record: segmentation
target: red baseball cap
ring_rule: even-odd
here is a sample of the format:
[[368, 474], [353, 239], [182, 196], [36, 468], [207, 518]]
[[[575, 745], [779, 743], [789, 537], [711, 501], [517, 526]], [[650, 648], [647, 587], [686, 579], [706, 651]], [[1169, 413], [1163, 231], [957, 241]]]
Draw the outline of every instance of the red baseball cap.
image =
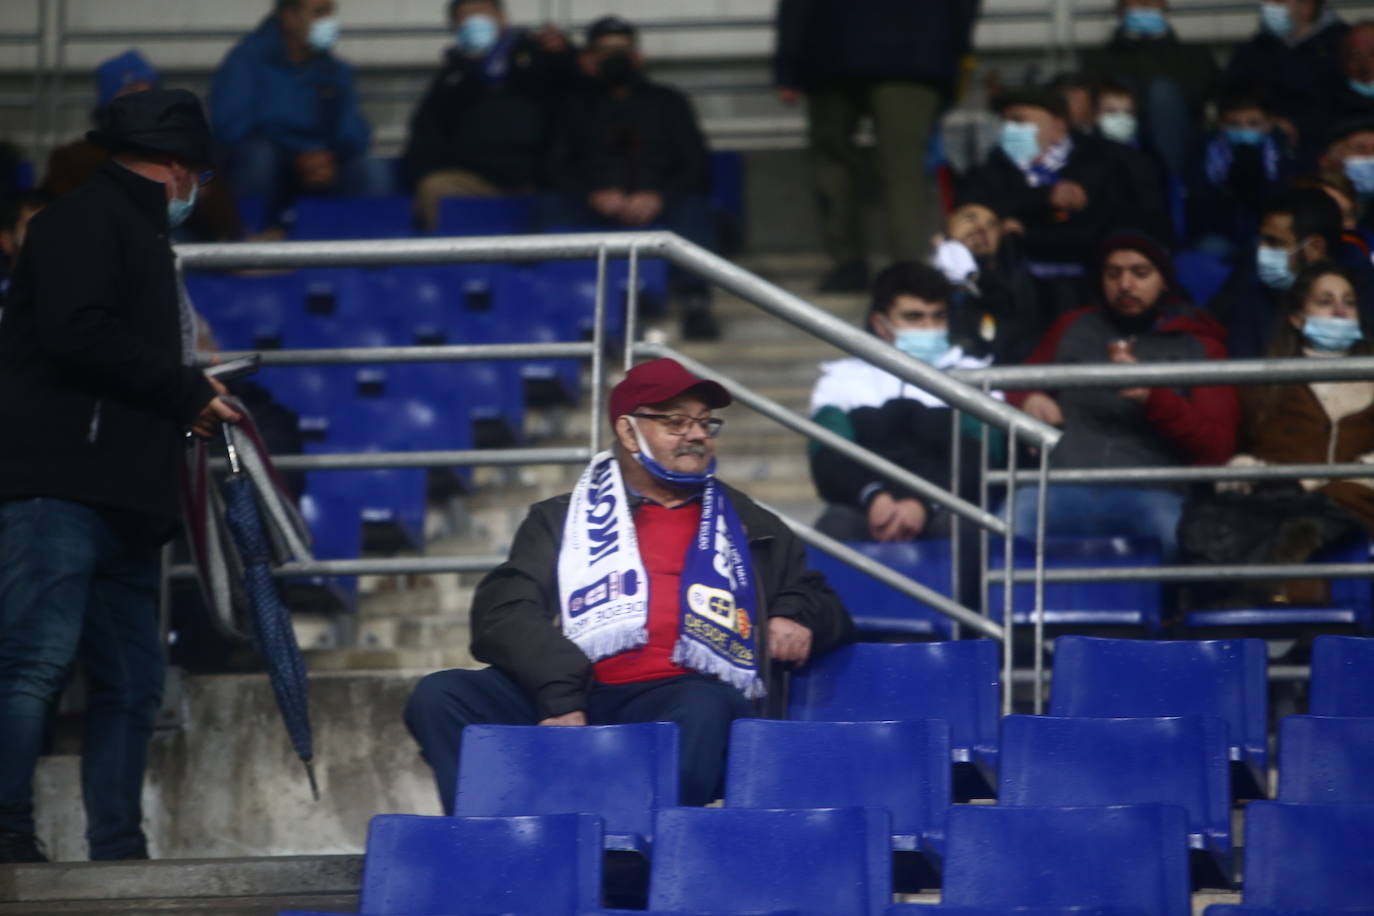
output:
[[732, 398], [726, 389], [718, 383], [696, 377], [676, 361], [667, 357], [634, 366], [621, 382], [611, 389], [609, 401], [609, 420], [613, 426], [619, 417], [632, 414], [639, 406], [658, 404], [671, 400], [689, 391], [699, 396], [712, 409], [726, 407], [732, 403]]

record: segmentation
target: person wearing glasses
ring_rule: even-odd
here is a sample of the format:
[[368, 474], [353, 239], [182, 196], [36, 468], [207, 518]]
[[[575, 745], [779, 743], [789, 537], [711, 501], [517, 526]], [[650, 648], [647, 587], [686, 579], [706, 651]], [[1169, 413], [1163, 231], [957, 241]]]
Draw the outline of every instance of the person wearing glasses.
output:
[[517, 532], [507, 561], [479, 584], [472, 606], [472, 654], [491, 668], [438, 671], [420, 681], [406, 706], [405, 721], [434, 772], [445, 812], [453, 813], [461, 734], [467, 724], [570, 726], [670, 721], [681, 727], [681, 803], [701, 806], [719, 797], [730, 722], [751, 715], [765, 695], [770, 662], [795, 666], [850, 639], [853, 627], [847, 611], [819, 573], [807, 569], [803, 546], [782, 521], [715, 477], [716, 441], [724, 421], [712, 413], [732, 402], [722, 385], [695, 377], [674, 360], [660, 359], [634, 367], [610, 393], [611, 448], [595, 456], [572, 492], [535, 504]]

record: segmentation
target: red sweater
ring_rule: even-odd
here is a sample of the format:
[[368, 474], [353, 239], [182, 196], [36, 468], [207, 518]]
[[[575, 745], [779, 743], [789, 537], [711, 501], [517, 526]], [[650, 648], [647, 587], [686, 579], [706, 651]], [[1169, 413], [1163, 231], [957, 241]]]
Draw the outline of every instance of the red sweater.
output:
[[626, 684], [667, 678], [690, 672], [670, 662], [679, 635], [681, 624], [681, 579], [688, 548], [698, 529], [701, 519], [701, 502], [694, 501], [672, 510], [650, 502], [643, 502], [634, 512], [634, 520], [641, 556], [649, 582], [648, 643], [643, 648], [623, 652], [594, 664], [596, 680], [606, 684]]

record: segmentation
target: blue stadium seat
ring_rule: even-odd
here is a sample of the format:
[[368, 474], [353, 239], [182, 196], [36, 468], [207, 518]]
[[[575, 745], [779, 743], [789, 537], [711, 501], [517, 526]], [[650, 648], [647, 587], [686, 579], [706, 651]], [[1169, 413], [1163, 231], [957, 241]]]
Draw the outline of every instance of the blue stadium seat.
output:
[[531, 817], [485, 818], [402, 815], [379, 815], [372, 819], [368, 836], [359, 912], [365, 916], [490, 916], [513, 913], [523, 916], [579, 916], [600, 906], [602, 863], [602, 821], [595, 815], [557, 814]]
[[650, 871], [649, 910], [708, 916], [788, 912], [801, 916], [883, 916], [892, 896], [889, 815], [879, 809], [847, 808], [796, 810], [677, 808], [660, 811], [655, 817], [654, 848]]
[[1203, 304], [1209, 302], [1225, 283], [1230, 274], [1231, 266], [1220, 256], [1198, 251], [1182, 251], [1174, 255], [1174, 263], [1179, 282], [1189, 293], [1193, 302]]
[[1287, 803], [1334, 804], [1349, 802], [1374, 804], [1374, 717], [1333, 717], [1292, 715], [1285, 717], [1280, 724], [1279, 745], [1278, 799]]
[[[808, 565], [823, 574], [848, 608], [861, 635], [897, 634], [942, 639], [952, 639], [954, 626], [952, 619], [820, 550], [807, 547]], [[951, 595], [950, 543], [946, 538], [892, 543], [846, 542], [848, 546], [947, 596]]]
[[1148, 911], [1138, 907], [1113, 906], [965, 906], [903, 903], [890, 905], [886, 916], [917, 916], [922, 913], [931, 916], [1149, 916]]
[[447, 197], [440, 202], [438, 223], [434, 234], [440, 236], [474, 236], [513, 235], [528, 232], [532, 221], [533, 197], [529, 195], [513, 195], [498, 197]]
[[1311, 805], [1258, 801], [1245, 807], [1245, 873], [1242, 902], [1249, 905], [1291, 908], [1371, 907], [1374, 903], [1374, 804]]
[[[1161, 633], [1162, 586], [1156, 582], [1122, 582], [1118, 583], [1051, 583], [1044, 586], [1045, 623], [1049, 625], [1131, 627], [1143, 627], [1148, 634]], [[1160, 565], [1161, 557], [1159, 544], [1152, 540], [1135, 540], [1124, 538], [1046, 538], [1046, 569], [1082, 567], [1117, 568]], [[1004, 587], [999, 570], [1005, 570], [1005, 557], [1001, 545], [995, 542], [990, 549], [989, 615], [1000, 623], [1004, 615]], [[1034, 588], [1032, 584], [1013, 585], [1013, 617], [1018, 625], [1033, 620]], [[1035, 565], [1034, 542], [1017, 538], [1014, 548], [1014, 569], [1033, 569]]]
[[1000, 703], [1000, 645], [993, 640], [980, 639], [948, 642], [891, 644], [859, 643], [832, 651], [792, 674], [789, 695], [789, 718], [812, 721], [865, 721], [943, 719], [949, 722], [956, 797], [989, 796], [995, 791], [997, 760], [997, 726]]
[[567, 813], [595, 814], [605, 819], [607, 849], [647, 851], [652, 834], [654, 810], [679, 804], [679, 729], [675, 723], [659, 722], [574, 728], [471, 725], [464, 729], [454, 814], [466, 816], [502, 816]]
[[1331, 716], [1374, 716], [1374, 637], [1357, 637], [1322, 635], [1313, 641], [1309, 711], [1312, 715]]
[[254, 349], [278, 349], [283, 346], [290, 318], [299, 308], [301, 294], [299, 277], [293, 273], [258, 276], [226, 275], [192, 271], [186, 274], [187, 290], [192, 302], [209, 324], [222, 348], [231, 350]]
[[1054, 668], [1049, 710], [1050, 716], [1137, 717], [1202, 715], [1219, 717], [1228, 724], [1232, 773], [1232, 790], [1240, 798], [1266, 797], [1267, 737], [1267, 663], [1265, 642], [1258, 639], [1173, 641], [1111, 639], [1063, 635], [1054, 642]]
[[947, 821], [943, 903], [958, 906], [1135, 906], [1155, 916], [1191, 916], [1185, 813], [1179, 806], [1137, 805], [1106, 807], [1021, 807], [976, 805], [951, 807]]
[[1241, 904], [1214, 904], [1203, 910], [1203, 916], [1374, 916], [1374, 906], [1368, 907], [1271, 907]]
[[407, 238], [413, 235], [412, 200], [407, 196], [389, 196], [358, 198], [303, 196], [294, 203], [296, 218], [289, 237], [295, 240], [350, 240]]
[[951, 803], [949, 726], [944, 720], [873, 722], [811, 722], [741, 719], [732, 724], [724, 801], [727, 808], [812, 808], [853, 806], [883, 808], [892, 816], [893, 850], [923, 853], [937, 868], [943, 845], [944, 816]]
[[[405, 548], [422, 549], [427, 488], [426, 471], [415, 468], [382, 469], [312, 472], [308, 477], [307, 492], [323, 504], [340, 507], [332, 513], [339, 525], [357, 526], [365, 536], [364, 545], [370, 549], [392, 551]], [[347, 511], [356, 512], [350, 519], [342, 514]], [[353, 536], [330, 534], [330, 538]]]
[[1150, 718], [1066, 718], [1047, 716], [1011, 715], [1002, 720], [998, 803], [1010, 806], [1070, 806], [1140, 804], [1154, 803], [1181, 806], [1188, 814], [1188, 845], [1193, 854], [1195, 883], [1204, 886], [1233, 887], [1235, 874], [1231, 828], [1231, 795], [1226, 724], [1218, 718], [1197, 716]]

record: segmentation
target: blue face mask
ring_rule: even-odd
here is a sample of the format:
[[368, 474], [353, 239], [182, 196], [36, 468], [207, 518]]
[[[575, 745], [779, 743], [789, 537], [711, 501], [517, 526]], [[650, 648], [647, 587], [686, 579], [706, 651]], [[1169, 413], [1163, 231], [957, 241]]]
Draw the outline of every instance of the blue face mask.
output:
[[1000, 128], [999, 147], [1013, 162], [1022, 167], [1030, 164], [1040, 153], [1037, 125], [1010, 121], [1004, 121]]
[[904, 353], [932, 365], [950, 349], [947, 329], [894, 329], [894, 345]]
[[1291, 253], [1286, 249], [1261, 245], [1257, 250], [1256, 259], [1257, 274], [1262, 283], [1269, 288], [1285, 290], [1290, 288], [1295, 281], [1295, 276], [1290, 267]]
[[330, 16], [325, 18], [316, 19], [312, 21], [307, 38], [307, 42], [312, 49], [318, 52], [326, 52], [331, 50], [337, 42], [340, 34], [340, 22], [337, 16]]
[[1363, 196], [1374, 195], [1374, 157], [1368, 156], [1347, 157], [1342, 163], [1344, 172], [1354, 185], [1358, 193]]
[[1159, 37], [1165, 35], [1169, 29], [1168, 21], [1161, 9], [1143, 7], [1134, 7], [1128, 9], [1124, 14], [1122, 20], [1122, 26], [1125, 31], [1146, 37]]
[[1264, 133], [1256, 128], [1229, 127], [1224, 129], [1224, 135], [1229, 144], [1233, 146], [1255, 146], [1261, 144], [1264, 138]]
[[1260, 18], [1263, 29], [1276, 37], [1286, 37], [1292, 32], [1292, 23], [1290, 11], [1286, 4], [1279, 2], [1269, 2], [1265, 1], [1260, 4]]
[[473, 14], [464, 19], [457, 31], [457, 45], [464, 53], [474, 55], [484, 54], [497, 44], [500, 36], [500, 25], [494, 17], [484, 14]]
[[1348, 81], [1349, 87], [1359, 95], [1370, 98], [1374, 98], [1374, 82], [1364, 82], [1352, 79]]
[[1306, 316], [1302, 332], [1307, 342], [1315, 349], [1331, 352], [1343, 352], [1364, 338], [1358, 320], [1346, 318]]
[[633, 457], [654, 477], [660, 481], [673, 486], [686, 489], [700, 489], [714, 477], [716, 469], [716, 458], [712, 458], [704, 473], [698, 474], [689, 474], [672, 471], [661, 464], [655, 459], [639, 428], [636, 420], [631, 416], [630, 421], [640, 449]]
[[193, 184], [191, 190], [189, 199], [183, 200], [175, 197], [169, 200], [167, 206], [168, 220], [170, 228], [176, 228], [184, 224], [193, 211], [197, 197], [197, 185]]

